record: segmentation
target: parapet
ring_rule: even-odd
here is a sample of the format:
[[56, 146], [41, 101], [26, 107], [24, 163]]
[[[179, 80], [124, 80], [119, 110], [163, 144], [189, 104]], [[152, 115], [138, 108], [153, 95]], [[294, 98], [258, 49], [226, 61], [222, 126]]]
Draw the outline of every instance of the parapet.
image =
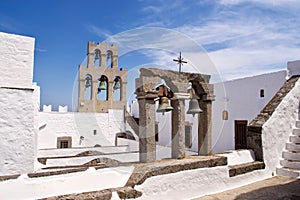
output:
[[[68, 111], [68, 106], [66, 105], [67, 106], [63, 106], [59, 105], [58, 108], [58, 112], [61, 113], [67, 113]], [[43, 105], [43, 112], [53, 112], [52, 109], [52, 105]]]

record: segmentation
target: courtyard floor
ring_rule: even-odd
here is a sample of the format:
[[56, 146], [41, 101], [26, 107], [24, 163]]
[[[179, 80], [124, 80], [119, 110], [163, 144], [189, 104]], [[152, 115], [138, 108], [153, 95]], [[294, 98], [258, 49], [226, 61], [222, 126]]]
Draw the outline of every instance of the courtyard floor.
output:
[[193, 199], [194, 200], [254, 200], [252, 199], [261, 200], [300, 200], [300, 179], [291, 178], [287, 177], [280, 176], [276, 176], [271, 178], [261, 181], [256, 182], [248, 185], [219, 193], [217, 193]]

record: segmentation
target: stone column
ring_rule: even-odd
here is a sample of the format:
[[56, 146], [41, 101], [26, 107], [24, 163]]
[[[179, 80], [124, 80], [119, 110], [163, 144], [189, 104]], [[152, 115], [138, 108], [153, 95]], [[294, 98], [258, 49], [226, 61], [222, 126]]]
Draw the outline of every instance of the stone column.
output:
[[122, 101], [126, 101], [127, 97], [126, 99], [126, 94], [127, 82], [122, 82], [121, 84], [120, 99]]
[[106, 54], [101, 53], [101, 57], [100, 60], [101, 58], [100, 63], [101, 68], [102, 67], [106, 67]]
[[139, 159], [142, 163], [155, 161], [156, 159], [156, 153], [155, 132], [155, 107], [154, 96], [149, 96], [145, 95], [147, 96], [138, 97], [139, 107]]
[[[80, 79], [79, 77], [79, 84], [78, 88], [79, 94], [78, 94], [80, 98], [79, 101], [81, 101], [85, 100], [85, 79]], [[77, 106], [80, 106], [80, 102], [78, 102], [79, 105]]]
[[190, 96], [187, 94], [175, 94], [174, 97], [176, 98], [172, 99], [171, 104], [174, 109], [172, 112], [172, 158], [176, 159], [180, 158], [184, 158], [186, 153], [185, 148], [185, 100]]
[[200, 108], [204, 111], [198, 115], [198, 154], [201, 155], [210, 155], [212, 150], [212, 118], [212, 101], [209, 100], [205, 101], [201, 100], [200, 103]]
[[107, 83], [108, 85], [107, 91], [108, 93], [108, 100], [111, 104], [113, 101], [113, 84], [114, 82], [109, 80]]
[[112, 60], [112, 68], [118, 68], [118, 55], [113, 55]]
[[98, 80], [92, 80], [92, 84], [91, 89], [92, 93], [91, 91], [92, 99], [93, 100], [95, 100], [93, 101], [97, 100], [97, 96], [98, 86]]
[[92, 53], [88, 53], [87, 58], [88, 56], [87, 64], [88, 69], [89, 67], [93, 67], [94, 65], [94, 54]]

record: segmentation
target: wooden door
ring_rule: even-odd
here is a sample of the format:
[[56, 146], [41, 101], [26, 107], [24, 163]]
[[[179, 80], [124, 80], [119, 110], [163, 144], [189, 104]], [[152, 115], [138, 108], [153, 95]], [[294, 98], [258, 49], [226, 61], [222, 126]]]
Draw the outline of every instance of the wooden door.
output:
[[235, 120], [235, 149], [246, 149], [247, 145], [246, 140], [247, 124], [247, 120]]

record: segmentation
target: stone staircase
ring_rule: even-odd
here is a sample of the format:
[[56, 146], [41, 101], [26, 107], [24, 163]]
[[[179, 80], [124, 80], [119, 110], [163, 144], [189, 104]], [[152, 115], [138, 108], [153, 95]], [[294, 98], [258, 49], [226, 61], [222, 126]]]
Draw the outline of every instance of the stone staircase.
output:
[[138, 137], [139, 135], [139, 119], [137, 118], [135, 118], [132, 116], [130, 114], [127, 110], [124, 109], [125, 115], [125, 119], [128, 124], [133, 130]]
[[282, 154], [283, 160], [280, 161], [281, 168], [277, 168], [276, 171], [277, 175], [293, 177], [295, 178], [300, 176], [300, 120], [298, 120], [297, 119], [295, 128], [293, 130], [292, 135], [290, 135], [289, 140], [290, 141], [286, 143], [286, 148], [283, 152]]

